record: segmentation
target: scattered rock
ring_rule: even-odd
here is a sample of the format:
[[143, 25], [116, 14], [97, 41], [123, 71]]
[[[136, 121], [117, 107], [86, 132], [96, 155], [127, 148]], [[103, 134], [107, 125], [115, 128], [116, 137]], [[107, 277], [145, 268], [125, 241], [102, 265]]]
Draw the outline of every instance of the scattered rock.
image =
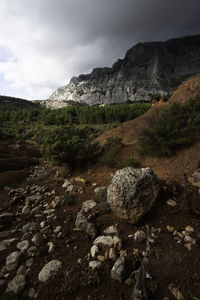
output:
[[54, 230], [54, 233], [59, 233], [61, 231], [62, 227], [61, 226], [57, 226]]
[[23, 241], [18, 243], [17, 246], [17, 250], [18, 248], [21, 252], [22, 254], [24, 252], [28, 249], [29, 245], [29, 244], [28, 240], [23, 240]]
[[102, 232], [106, 235], [110, 235], [110, 236], [114, 235], [118, 236], [118, 232], [117, 228], [113, 226], [110, 226], [108, 227]]
[[62, 263], [60, 261], [56, 260], [52, 260], [43, 267], [38, 276], [38, 279], [40, 282], [44, 282], [48, 281], [49, 278], [54, 275], [61, 269], [62, 265]]
[[194, 228], [190, 226], [186, 226], [185, 229], [188, 233], [193, 233], [194, 232]]
[[20, 256], [20, 252], [18, 251], [16, 251], [12, 253], [6, 258], [6, 267], [7, 271], [10, 271], [8, 272], [15, 270], [17, 267], [19, 260]]
[[158, 196], [160, 189], [158, 181], [156, 176], [150, 168], [146, 168], [136, 169], [129, 167], [120, 170], [116, 172], [112, 179], [111, 183], [107, 191], [107, 202], [114, 214], [123, 219], [124, 219], [133, 224], [137, 223], [153, 206]]
[[77, 215], [75, 223], [76, 228], [79, 228], [84, 230], [87, 225], [87, 221], [86, 217], [81, 213], [83, 212], [79, 212]]
[[170, 226], [167, 226], [167, 230], [172, 233], [173, 231], [174, 233], [174, 227]]
[[146, 233], [144, 231], [140, 230], [139, 230], [135, 232], [134, 236], [134, 240], [137, 242], [144, 242], [146, 239]]
[[112, 237], [110, 236], [103, 236], [103, 235], [98, 237], [94, 240], [93, 244], [104, 250], [108, 249], [112, 247], [113, 247], [114, 242]]
[[55, 246], [52, 242], [48, 242], [49, 250], [48, 248], [48, 253], [53, 253], [54, 249], [55, 251]]
[[189, 250], [187, 251], [191, 251], [192, 247], [192, 244], [190, 243], [186, 243], [184, 246]]
[[0, 288], [4, 287], [6, 284], [6, 280], [4, 279], [0, 279]]
[[85, 214], [86, 213], [90, 210], [96, 206], [96, 202], [93, 200], [88, 200], [84, 202], [83, 202], [82, 206], [82, 210]]
[[35, 289], [34, 288], [30, 288], [28, 291], [28, 297], [32, 299], [33, 299], [36, 293]]
[[33, 263], [33, 258], [29, 259], [26, 263], [26, 265], [29, 269], [32, 265]]
[[12, 292], [13, 293], [17, 295], [18, 295], [24, 290], [26, 283], [25, 276], [23, 275], [17, 275], [10, 283], [9, 281], [8, 287], [6, 291], [6, 293]]
[[0, 242], [0, 252], [6, 250], [7, 248], [8, 247], [14, 242], [18, 239], [14, 238], [12, 239], [4, 240]]
[[43, 235], [39, 232], [37, 233], [33, 236], [32, 241], [36, 246], [41, 246], [42, 245], [44, 240]]
[[71, 186], [71, 182], [69, 180], [65, 179], [63, 184], [62, 187], [63, 188], [67, 188], [70, 184]]
[[91, 270], [99, 269], [102, 265], [103, 264], [99, 261], [90, 261], [89, 263], [89, 267], [93, 269]]
[[22, 265], [18, 268], [17, 273], [17, 275], [25, 275], [26, 271], [26, 267], [23, 265]]
[[125, 271], [125, 263], [126, 261], [124, 257], [119, 257], [121, 258], [118, 258], [113, 267], [111, 271], [111, 277], [112, 279], [117, 281], [119, 282], [123, 282], [125, 278], [124, 279]]
[[96, 245], [93, 245], [90, 250], [91, 256], [94, 258], [97, 254], [99, 249], [98, 248]]
[[196, 244], [196, 240], [187, 235], [184, 237], [184, 241], [187, 243], [192, 243], [190, 244], [194, 245]]
[[176, 207], [177, 205], [176, 201], [175, 201], [171, 199], [170, 198], [167, 202], [168, 205], [172, 207]]
[[86, 180], [83, 178], [77, 177], [73, 179], [75, 180], [74, 181], [78, 183], [86, 184]]

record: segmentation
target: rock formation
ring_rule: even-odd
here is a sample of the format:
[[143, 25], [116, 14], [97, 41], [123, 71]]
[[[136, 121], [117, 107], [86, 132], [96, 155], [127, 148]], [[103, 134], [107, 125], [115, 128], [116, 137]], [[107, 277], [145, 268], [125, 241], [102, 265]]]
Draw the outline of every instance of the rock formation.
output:
[[70, 83], [54, 92], [47, 101], [49, 106], [51, 102], [54, 107], [59, 106], [59, 102], [68, 101], [70, 100], [91, 105], [102, 104], [120, 103], [127, 101], [146, 101], [150, 100], [152, 94], [166, 95], [172, 92], [183, 81], [190, 77], [200, 73], [200, 35], [186, 37], [178, 39], [174, 39], [164, 42], [156, 42], [140, 43], [128, 50], [124, 58], [119, 60], [110, 68], [96, 68], [89, 74], [77, 76], [71, 79]]

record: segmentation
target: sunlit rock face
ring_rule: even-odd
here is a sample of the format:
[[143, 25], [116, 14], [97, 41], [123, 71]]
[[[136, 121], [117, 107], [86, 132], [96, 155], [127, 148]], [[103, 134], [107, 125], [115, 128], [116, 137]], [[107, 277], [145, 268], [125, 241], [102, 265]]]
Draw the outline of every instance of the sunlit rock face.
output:
[[82, 75], [72, 78], [69, 84], [60, 88], [51, 95], [49, 100], [60, 101], [68, 101], [70, 100], [85, 103], [90, 105], [118, 103], [129, 101], [149, 101], [152, 94], [158, 94], [165, 95], [172, 92], [181, 82], [190, 77], [200, 73], [200, 35], [187, 37], [178, 39], [174, 39], [164, 42], [158, 42], [140, 43], [128, 50], [124, 59], [119, 59], [111, 68], [96, 68], [90, 74]]

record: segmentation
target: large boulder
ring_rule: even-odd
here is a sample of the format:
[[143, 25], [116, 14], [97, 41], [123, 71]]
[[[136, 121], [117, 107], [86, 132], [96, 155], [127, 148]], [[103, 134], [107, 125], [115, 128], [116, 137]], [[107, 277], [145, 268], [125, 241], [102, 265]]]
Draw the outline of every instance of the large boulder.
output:
[[153, 206], [158, 195], [160, 189], [158, 180], [156, 176], [150, 168], [146, 168], [136, 169], [129, 167], [117, 171], [113, 177], [110, 185], [107, 191], [107, 202], [114, 214], [123, 219], [133, 224], [137, 223]]

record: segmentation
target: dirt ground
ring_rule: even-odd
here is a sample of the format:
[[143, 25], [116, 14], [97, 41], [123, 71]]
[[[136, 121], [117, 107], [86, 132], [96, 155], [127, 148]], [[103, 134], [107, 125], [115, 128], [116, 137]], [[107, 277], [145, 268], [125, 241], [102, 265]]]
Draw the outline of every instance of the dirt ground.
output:
[[[185, 299], [200, 299], [200, 216], [192, 212], [191, 207], [192, 195], [182, 179], [182, 175], [179, 171], [186, 158], [193, 160], [194, 153], [198, 158], [199, 144], [197, 143], [193, 148], [184, 150], [169, 160], [156, 161], [152, 161], [151, 165], [161, 182], [162, 187], [166, 186], [166, 180], [170, 181], [167, 190], [161, 188], [161, 194], [154, 207], [141, 221], [137, 226], [126, 223], [115, 217], [110, 211], [95, 213], [92, 219], [100, 235], [107, 226], [116, 225], [123, 243], [123, 248], [126, 252], [129, 263], [130, 273], [134, 270], [136, 265], [141, 261], [147, 244], [140, 244], [134, 241], [133, 234], [139, 229], [146, 231], [146, 224], [154, 236], [154, 242], [148, 255], [149, 262], [147, 269], [146, 287], [149, 299], [160, 300], [166, 297], [170, 299], [176, 299], [170, 291], [169, 287], [172, 283]], [[45, 244], [39, 248], [34, 258], [34, 263], [27, 277], [26, 289], [33, 287], [37, 293], [36, 299], [86, 299], [97, 300], [104, 299], [109, 300], [130, 299], [134, 286], [134, 282], [128, 283], [120, 283], [111, 279], [110, 272], [114, 262], [106, 260], [98, 271], [93, 271], [88, 268], [88, 254], [92, 245], [92, 240], [84, 231], [74, 231], [76, 215], [84, 201], [94, 198], [94, 188], [109, 185], [112, 174], [117, 170], [96, 166], [87, 170], [73, 174], [68, 179], [78, 176], [85, 179], [86, 183], [82, 184], [83, 194], [75, 192], [75, 203], [71, 206], [66, 205], [56, 210], [56, 218], [52, 219], [50, 223], [49, 234], [56, 247], [53, 253], [49, 254]], [[56, 170], [42, 160], [37, 145], [29, 143], [24, 145], [20, 150], [13, 145], [1, 143], [0, 162], [0, 198], [1, 212], [18, 212], [24, 200], [11, 206], [9, 193], [5, 190], [5, 186], [15, 187], [36, 184], [44, 186], [49, 194], [45, 199], [45, 203], [50, 203], [55, 195], [63, 195], [64, 191], [62, 187], [63, 179], [56, 176]], [[54, 258], [62, 261], [62, 268], [57, 275], [46, 283], [39, 283], [37, 277], [43, 265]], [[184, 242], [177, 242], [172, 233], [167, 230], [167, 226], [171, 226], [180, 233], [189, 225], [195, 230], [190, 236], [196, 240], [190, 251], [184, 246]], [[0, 228], [0, 232], [16, 230], [9, 235], [20, 239], [21, 235], [20, 228], [32, 219], [29, 215], [25, 216], [15, 224], [8, 224], [6, 228]], [[5, 264], [6, 256], [16, 250], [16, 245], [11, 245], [8, 251], [1, 252], [0, 261], [0, 270]], [[1, 299], [28, 299], [27, 293], [13, 298], [4, 293], [6, 286], [0, 289]], [[60, 224], [65, 235], [59, 239], [52, 233], [54, 228]], [[36, 171], [42, 165], [42, 173], [28, 182], [23, 180], [29, 175]], [[177, 207], [171, 207], [165, 203], [170, 197], [177, 202]], [[189, 173], [193, 172], [197, 167], [197, 157], [190, 166]], [[24, 264], [30, 257], [24, 256], [20, 259], [20, 264]], [[131, 148], [123, 148], [124, 153], [131, 153]], [[10, 273], [9, 280], [15, 276], [16, 270]], [[179, 293], [178, 299], [182, 299]]]

